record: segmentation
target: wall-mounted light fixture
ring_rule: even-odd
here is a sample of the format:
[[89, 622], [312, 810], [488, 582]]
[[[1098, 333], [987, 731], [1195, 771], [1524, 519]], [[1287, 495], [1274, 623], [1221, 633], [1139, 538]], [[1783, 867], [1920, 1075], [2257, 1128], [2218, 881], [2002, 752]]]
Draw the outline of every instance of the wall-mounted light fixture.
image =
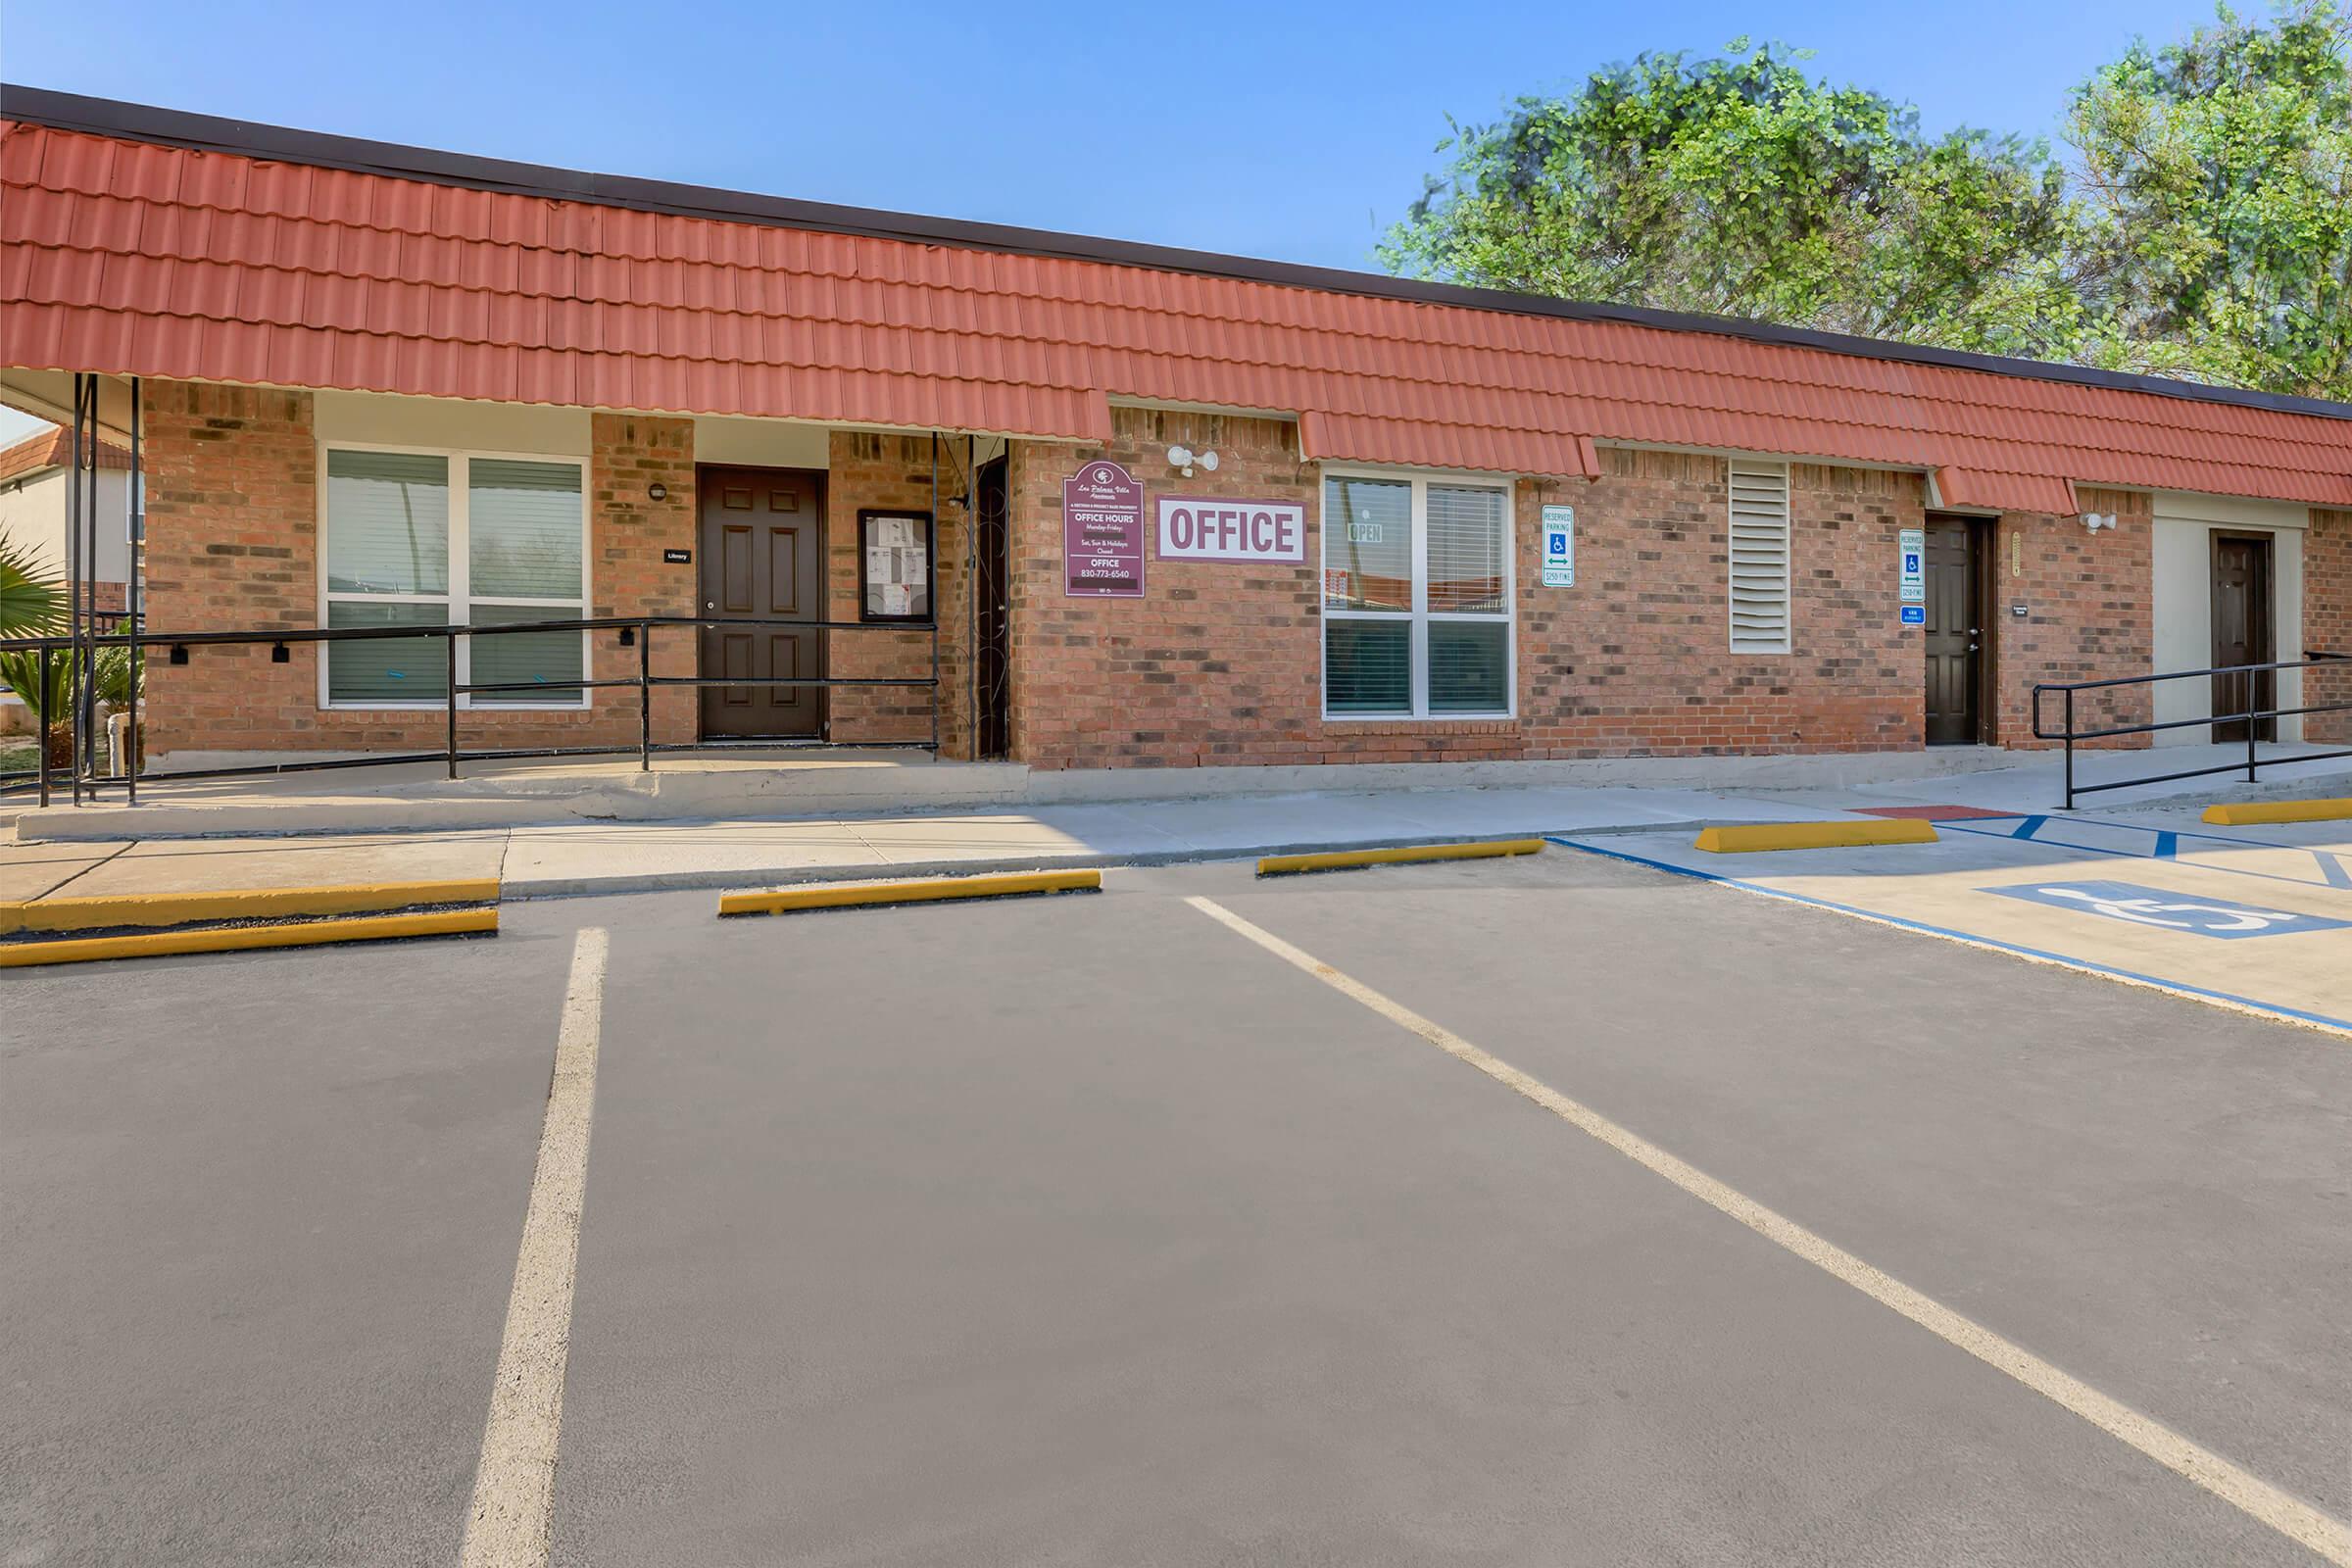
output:
[[2102, 514], [2094, 513], [2082, 514], [2080, 520], [2088, 531], [2094, 534], [2102, 528], [2111, 530], [2116, 527], [2118, 519], [2117, 514]]
[[649, 484], [647, 493], [650, 500], [658, 503], [666, 500], [668, 492], [665, 485], [658, 481]]
[[1169, 466], [1180, 468], [1184, 477], [1193, 477], [1195, 465], [1210, 472], [1215, 472], [1219, 465], [1218, 455], [1212, 450], [1195, 453], [1185, 446], [1177, 445], [1171, 447], [1166, 454]]

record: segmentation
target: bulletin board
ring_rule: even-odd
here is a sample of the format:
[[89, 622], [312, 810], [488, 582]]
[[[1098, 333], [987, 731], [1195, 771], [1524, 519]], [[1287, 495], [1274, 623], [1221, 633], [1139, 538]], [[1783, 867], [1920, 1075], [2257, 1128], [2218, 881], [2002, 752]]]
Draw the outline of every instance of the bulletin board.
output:
[[929, 622], [932, 618], [934, 579], [933, 517], [929, 513], [862, 509], [858, 514], [861, 583], [859, 605], [861, 622]]

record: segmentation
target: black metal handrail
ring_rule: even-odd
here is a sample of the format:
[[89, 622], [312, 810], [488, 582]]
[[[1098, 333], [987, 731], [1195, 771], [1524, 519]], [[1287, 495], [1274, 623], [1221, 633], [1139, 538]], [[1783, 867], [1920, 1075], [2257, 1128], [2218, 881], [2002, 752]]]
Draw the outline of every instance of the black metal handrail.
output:
[[[2304, 659], [2070, 682], [2042, 682], [2032, 687], [2033, 735], [2039, 740], [2064, 742], [2064, 809], [2072, 810], [2081, 795], [2242, 771], [2248, 782], [2257, 782], [2261, 765], [2352, 758], [2352, 749], [2263, 759], [2257, 753], [2262, 721], [2316, 714], [2352, 711], [2352, 700], [2285, 708], [2250, 706], [2257, 674], [2328, 667], [2352, 669], [2352, 654], [2308, 651]], [[2075, 751], [2078, 742], [2241, 722], [2246, 726], [2245, 760], [2092, 784], [2077, 784]], [[2231, 675], [2247, 676], [2248, 707], [2245, 711], [2089, 729], [2077, 728], [2077, 693], [2155, 685], [2166, 681], [2205, 679]], [[2053, 732], [2045, 728], [2043, 698], [2049, 692], [2061, 693], [2064, 728]]]
[[[157, 777], [182, 781], [441, 761], [453, 780], [462, 761], [637, 754], [641, 770], [650, 769], [655, 753], [709, 750], [703, 742], [658, 743], [652, 739], [651, 695], [656, 687], [870, 688], [928, 689], [940, 685], [935, 649], [933, 674], [907, 677], [748, 677], [654, 675], [651, 651], [654, 631], [662, 627], [787, 626], [796, 630], [876, 632], [895, 635], [936, 633], [935, 621], [781, 621], [754, 616], [630, 615], [442, 626], [424, 625], [335, 628], [282, 628], [254, 631], [130, 631], [0, 639], [0, 652], [37, 653], [41, 674], [32, 701], [38, 768], [0, 774], [0, 792], [35, 786], [42, 806], [50, 804], [55, 769], [49, 761], [49, 659], [103, 647], [172, 650], [172, 662], [184, 663], [191, 647], [261, 646], [430, 638], [444, 640], [444, 688], [445, 743], [441, 750], [177, 771]], [[564, 694], [631, 686], [639, 691], [639, 736], [637, 745], [463, 749], [458, 745], [459, 719], [462, 710], [459, 697], [525, 692]], [[457, 638], [597, 630], [619, 632], [618, 646], [638, 649], [637, 670], [633, 675], [566, 681], [460, 682], [457, 678]], [[135, 801], [139, 769], [135, 742], [120, 778], [85, 770], [78, 731], [72, 779], [77, 805], [83, 791], [122, 785]], [[929, 740], [856, 742], [862, 749], [939, 750], [939, 715], [934, 701]], [[839, 743], [779, 738], [778, 749]]]

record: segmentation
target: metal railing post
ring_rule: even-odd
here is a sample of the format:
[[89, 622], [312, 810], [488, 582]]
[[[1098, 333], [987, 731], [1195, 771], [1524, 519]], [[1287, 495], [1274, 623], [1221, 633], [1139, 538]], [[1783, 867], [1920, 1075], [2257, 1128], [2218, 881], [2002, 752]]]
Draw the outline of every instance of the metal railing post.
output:
[[650, 771], [652, 749], [650, 711], [651, 680], [650, 663], [651, 621], [641, 621], [637, 629], [639, 658], [638, 683], [640, 702], [640, 772]]
[[2075, 808], [2075, 691], [2071, 687], [2064, 692], [2065, 740], [2064, 745], [2064, 780], [2065, 809], [2072, 811]]
[[126, 572], [125, 624], [132, 640], [125, 649], [128, 669], [123, 768], [127, 803], [135, 807], [141, 759], [139, 713], [143, 674], [143, 650], [137, 639], [142, 624], [140, 600], [143, 533], [143, 468], [140, 379], [134, 376], [129, 382], [129, 471], [126, 477]]
[[458, 776], [458, 686], [456, 664], [456, 634], [445, 631], [446, 762], [447, 777], [454, 781]]
[[38, 652], [38, 675], [36, 701], [36, 721], [39, 804], [45, 808], [51, 804], [50, 729], [51, 719], [48, 699], [50, 688], [50, 649], [44, 645]]
[[84, 746], [83, 699], [90, 687], [81, 663], [83, 631], [81, 540], [83, 533], [80, 456], [84, 415], [84, 377], [77, 371], [73, 380], [74, 405], [68, 483], [67, 562], [68, 579], [68, 631], [72, 641], [69, 662], [70, 674], [68, 704], [73, 728], [70, 765], [74, 806], [79, 807], [82, 796]]
[[2250, 675], [2247, 680], [2248, 698], [2248, 717], [2246, 721], [2247, 767], [2247, 779], [2249, 783], [2257, 782], [2257, 741], [2260, 720], [2255, 716], [2251, 699], [2254, 681]]

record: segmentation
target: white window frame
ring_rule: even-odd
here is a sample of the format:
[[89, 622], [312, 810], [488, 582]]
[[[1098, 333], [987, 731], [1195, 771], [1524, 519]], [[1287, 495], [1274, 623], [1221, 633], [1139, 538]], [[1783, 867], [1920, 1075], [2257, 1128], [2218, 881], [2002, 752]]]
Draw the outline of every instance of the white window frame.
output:
[[[1322, 720], [1336, 724], [1511, 720], [1517, 718], [1517, 485], [1515, 477], [1496, 474], [1388, 468], [1356, 466], [1325, 466], [1317, 486], [1319, 569], [1316, 587], [1321, 615], [1317, 625], [1319, 700]], [[1327, 604], [1330, 531], [1325, 514], [1330, 479], [1353, 479], [1409, 483], [1413, 543], [1411, 608], [1405, 612], [1346, 610]], [[1428, 605], [1429, 567], [1428, 488], [1433, 484], [1448, 487], [1492, 489], [1501, 492], [1503, 508], [1503, 610], [1499, 615], [1455, 612], [1432, 612]], [[1332, 710], [1329, 704], [1327, 622], [1334, 619], [1410, 622], [1408, 657], [1411, 710], [1383, 713]], [[1500, 623], [1505, 629], [1506, 705], [1497, 710], [1429, 710], [1429, 626], [1434, 622]]]
[[[442, 606], [452, 625], [466, 624], [474, 603], [470, 591], [469, 477], [471, 460], [514, 461], [576, 466], [580, 473], [581, 594], [577, 600], [490, 595], [488, 604], [548, 609], [547, 619], [586, 619], [593, 597], [593, 556], [590, 546], [590, 479], [588, 459], [574, 454], [462, 449], [414, 444], [322, 439], [317, 443], [317, 584], [319, 626], [326, 629], [330, 603]], [[370, 452], [445, 459], [449, 465], [447, 591], [441, 594], [371, 594], [331, 591], [329, 585], [332, 520], [329, 514], [328, 454], [332, 451]], [[318, 662], [318, 707], [324, 711], [445, 711], [444, 698], [424, 702], [334, 701], [329, 694], [329, 665], [332, 644], [327, 643]], [[591, 707], [592, 691], [583, 688], [574, 702], [534, 703], [463, 692], [458, 695], [459, 711], [575, 712]], [[462, 685], [470, 681], [470, 638], [456, 639], [457, 681]], [[581, 631], [582, 680], [593, 679], [591, 634]]]

